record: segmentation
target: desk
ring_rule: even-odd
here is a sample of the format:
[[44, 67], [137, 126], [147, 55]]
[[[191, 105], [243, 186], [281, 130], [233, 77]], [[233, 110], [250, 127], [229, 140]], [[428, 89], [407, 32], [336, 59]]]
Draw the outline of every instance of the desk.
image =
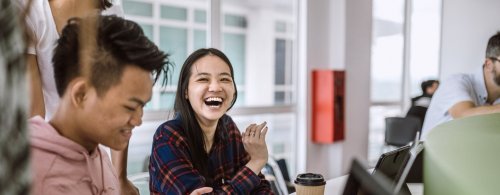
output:
[[500, 173], [500, 114], [491, 114], [454, 120], [438, 126], [429, 133], [425, 142], [424, 175], [425, 194], [433, 195], [434, 194], [454, 194], [459, 195], [464, 194], [499, 194], [500, 190], [500, 182], [499, 184]]
[[[348, 175], [344, 175], [339, 177], [328, 180], [327, 181], [325, 188], [325, 195], [341, 195], [343, 192], [345, 184], [348, 178]], [[422, 195], [423, 193], [423, 185], [420, 183], [408, 183], [408, 186], [412, 195]], [[292, 195], [295, 195], [295, 193], [292, 193]]]

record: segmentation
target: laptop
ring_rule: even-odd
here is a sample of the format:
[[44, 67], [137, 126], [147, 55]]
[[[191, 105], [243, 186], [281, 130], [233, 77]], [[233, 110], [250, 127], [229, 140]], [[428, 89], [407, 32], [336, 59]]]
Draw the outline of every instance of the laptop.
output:
[[382, 173], [384, 175], [395, 185], [397, 181], [399, 181], [401, 175], [405, 166], [409, 158], [410, 146], [404, 146], [392, 151], [382, 154], [376, 164], [372, 174], [378, 174]]
[[[385, 153], [380, 156], [374, 169], [371, 175], [382, 175], [387, 178], [391, 185], [392, 189], [396, 188], [403, 175], [404, 170], [410, 158], [410, 152], [411, 146], [407, 145], [409, 146], [404, 146], [392, 151]], [[403, 183], [396, 192], [396, 194], [411, 194], [407, 185]]]
[[408, 157], [401, 174], [400, 174], [395, 187], [394, 192], [398, 192], [403, 189], [405, 188], [407, 189], [408, 188], [406, 184], [406, 179], [413, 165], [420, 153], [424, 148], [424, 146], [423, 142], [418, 140], [418, 133], [416, 139], [411, 146]]
[[381, 155], [371, 175], [367, 172], [366, 169], [361, 166], [359, 162], [355, 160], [353, 161], [349, 177], [344, 188], [344, 195], [361, 195], [372, 194], [376, 195], [399, 194], [411, 194], [408, 187], [404, 184], [396, 190], [399, 180], [406, 178], [404, 171], [411, 157], [411, 146], [408, 145], [386, 153]]
[[[412, 145], [404, 146], [393, 151], [388, 152], [381, 155], [372, 173], [373, 178], [363, 175], [358, 169], [360, 169], [359, 162], [353, 162], [351, 169], [351, 174], [358, 172], [357, 175], [350, 175], [344, 189], [344, 195], [371, 194], [383, 195], [388, 194], [411, 194], [408, 187], [405, 182], [412, 166], [420, 152], [423, 150], [423, 142], [419, 140], [418, 132]], [[383, 189], [388, 187], [386, 186], [390, 186], [389, 190], [393, 191], [389, 193]], [[379, 183], [374, 186], [366, 183]]]
[[372, 174], [382, 174], [388, 178], [392, 184], [394, 189], [394, 193], [398, 193], [409, 194], [409, 189], [406, 183], [406, 179], [416, 159], [419, 154], [423, 149], [423, 142], [418, 140], [418, 133], [412, 145], [404, 146], [393, 151], [388, 152], [381, 155], [376, 165]]
[[378, 175], [371, 175], [361, 164], [357, 159], [353, 159], [350, 170], [349, 175], [344, 188], [343, 195], [390, 195], [401, 194], [399, 193], [393, 193], [391, 185], [389, 179], [382, 175], [376, 174]]

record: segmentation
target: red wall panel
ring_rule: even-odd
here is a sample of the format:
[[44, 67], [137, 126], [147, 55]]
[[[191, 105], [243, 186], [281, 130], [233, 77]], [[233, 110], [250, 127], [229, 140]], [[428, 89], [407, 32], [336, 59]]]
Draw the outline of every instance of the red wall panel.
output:
[[345, 109], [345, 71], [323, 70], [313, 70], [312, 75], [312, 138], [314, 143], [332, 143], [344, 139], [344, 131], [345, 121], [344, 117]]

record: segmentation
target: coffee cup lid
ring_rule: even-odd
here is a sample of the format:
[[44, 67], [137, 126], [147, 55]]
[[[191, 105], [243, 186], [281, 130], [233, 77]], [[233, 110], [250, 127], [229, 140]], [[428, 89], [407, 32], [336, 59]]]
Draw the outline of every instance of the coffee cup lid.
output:
[[305, 186], [316, 186], [325, 185], [326, 183], [322, 175], [321, 174], [311, 173], [306, 173], [302, 174], [299, 174], [296, 179], [295, 182], [297, 184]]

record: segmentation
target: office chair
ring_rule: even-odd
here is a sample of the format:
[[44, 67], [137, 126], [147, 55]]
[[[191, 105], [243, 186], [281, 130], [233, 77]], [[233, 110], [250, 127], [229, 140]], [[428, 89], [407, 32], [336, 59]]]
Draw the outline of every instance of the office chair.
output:
[[289, 194], [286, 182], [278, 164], [272, 157], [269, 157], [268, 161], [262, 170], [262, 172], [268, 181], [270, 182], [272, 191], [277, 195], [287, 195]]
[[286, 160], [284, 159], [279, 159], [276, 161], [279, 167], [285, 181], [288, 192], [289, 193], [293, 193], [297, 190], [295, 190], [295, 186], [293, 182], [291, 181], [287, 166]]
[[428, 109], [427, 107], [419, 106], [413, 106], [411, 107], [410, 107], [406, 115], [406, 117], [415, 117], [419, 119], [420, 121], [421, 126], [423, 126], [423, 124], [425, 117], [426, 113]]
[[419, 119], [415, 117], [410, 116], [405, 118], [401, 117], [391, 117], [385, 118], [385, 125], [386, 123], [385, 132], [385, 144], [398, 147], [404, 146], [415, 140], [416, 133], [421, 131], [421, 123]]

